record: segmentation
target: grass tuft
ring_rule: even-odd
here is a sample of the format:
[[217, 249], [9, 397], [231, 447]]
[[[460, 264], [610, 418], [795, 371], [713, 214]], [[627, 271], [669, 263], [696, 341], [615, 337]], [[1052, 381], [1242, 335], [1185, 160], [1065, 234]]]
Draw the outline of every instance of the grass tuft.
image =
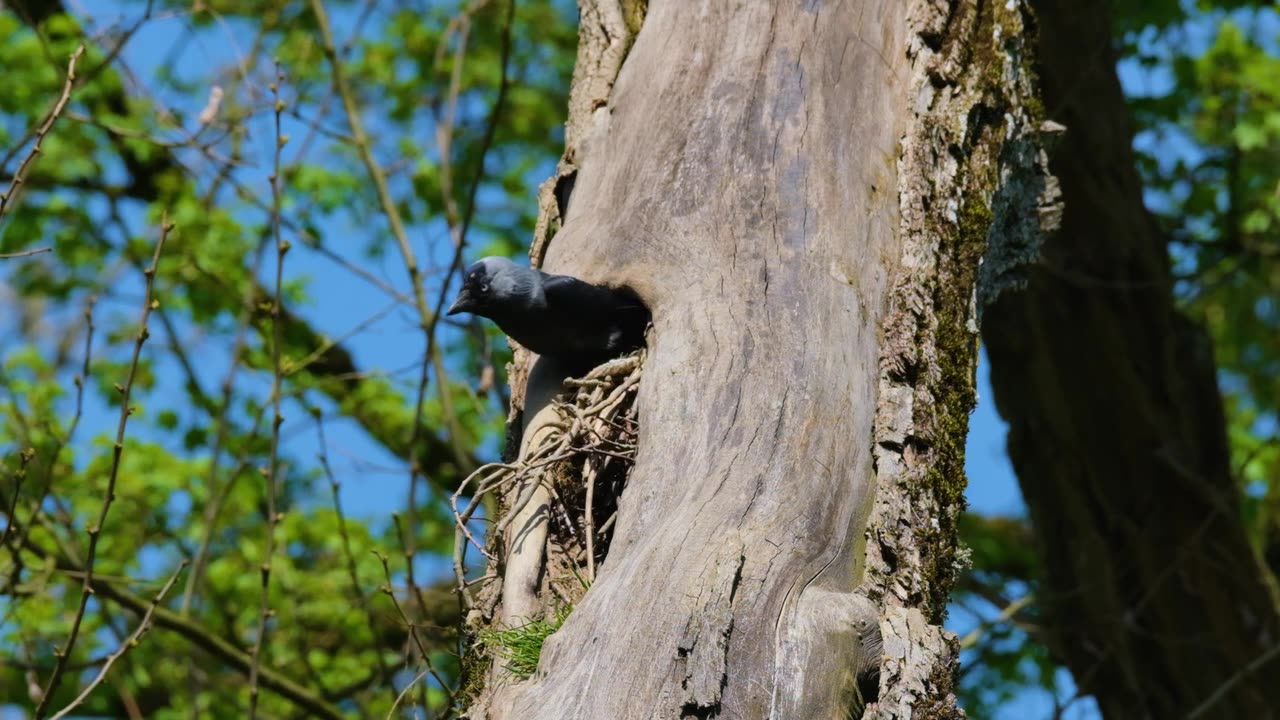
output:
[[522, 680], [531, 677], [536, 670], [545, 640], [560, 628], [572, 609], [564, 606], [550, 619], [532, 620], [515, 627], [504, 629], [488, 629], [479, 631], [479, 639], [494, 655], [502, 660], [508, 673]]

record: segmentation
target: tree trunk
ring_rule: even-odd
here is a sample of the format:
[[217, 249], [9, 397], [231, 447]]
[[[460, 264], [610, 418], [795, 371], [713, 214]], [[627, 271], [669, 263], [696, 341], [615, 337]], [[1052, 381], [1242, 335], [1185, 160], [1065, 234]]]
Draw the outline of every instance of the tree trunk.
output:
[[1040, 24], [1040, 70], [1048, 116], [1068, 126], [1051, 168], [1060, 179], [1066, 207], [1062, 229], [1045, 247], [1043, 264], [1030, 274], [1028, 292], [1005, 298], [988, 310], [983, 324], [999, 411], [1010, 423], [1008, 445], [1044, 556], [1046, 626], [1053, 649], [1071, 669], [1082, 691], [1094, 695], [1107, 718], [1273, 718], [1280, 710], [1280, 662], [1271, 662], [1280, 628], [1274, 599], [1243, 530], [1237, 487], [1230, 471], [1223, 415], [1209, 342], [1175, 309], [1166, 243], [1145, 209], [1130, 146], [1132, 135], [1117, 75], [1107, 6], [1100, 0], [1034, 0]]
[[[955, 520], [963, 501], [963, 442], [973, 398], [975, 287], [990, 225], [995, 224], [987, 265], [1004, 268], [1034, 245], [1053, 183], [1044, 173], [1022, 40], [1024, 17], [1017, 4], [895, 0], [702, 2], [653, 0], [646, 15], [631, 3], [585, 0], [564, 160], [542, 194], [543, 220], [531, 254], [552, 270], [634, 289], [652, 310], [654, 324], [640, 388], [638, 456], [621, 499], [615, 534], [596, 581], [543, 649], [537, 673], [525, 682], [493, 675], [469, 716], [526, 719], [961, 717], [951, 693], [956, 655], [955, 640], [938, 628], [955, 571]], [[529, 418], [546, 405], [536, 365], [527, 392]], [[512, 373], [515, 402], [525, 402], [526, 355]], [[512, 616], [498, 608], [472, 622], [495, 623]], [[994, 294], [1001, 276], [984, 274], [983, 294]]]

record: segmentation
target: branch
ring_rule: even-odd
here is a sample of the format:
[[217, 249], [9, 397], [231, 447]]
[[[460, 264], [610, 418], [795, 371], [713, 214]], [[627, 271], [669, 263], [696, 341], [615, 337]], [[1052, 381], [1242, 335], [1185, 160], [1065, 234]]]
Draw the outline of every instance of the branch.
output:
[[959, 640], [960, 649], [968, 649], [976, 645], [986, 631], [993, 627], [1010, 621], [1019, 613], [1033, 602], [1033, 595], [1029, 593], [1022, 597], [1012, 601], [994, 618], [984, 621], [976, 628]]
[[375, 645], [373, 649], [379, 668], [381, 677], [389, 677], [389, 669], [378, 643], [378, 632], [374, 615], [370, 609], [368, 600], [360, 584], [356, 562], [352, 549], [345, 516], [340, 497], [340, 484], [329, 462], [327, 442], [322, 415], [317, 409], [314, 414], [319, 449], [318, 460], [331, 488], [333, 505], [354, 601], [363, 611], [368, 623]]
[[189, 561], [184, 559], [177, 569], [152, 600], [135, 631], [118, 648], [106, 658], [98, 674], [73, 701], [53, 716], [51, 720], [59, 720], [65, 717], [74, 709], [83, 703], [89, 696], [105, 679], [112, 665], [130, 649], [138, 645], [151, 626], [152, 618], [159, 605], [170, 590]]
[[273, 336], [271, 346], [272, 370], [272, 402], [273, 418], [269, 460], [266, 475], [267, 533], [265, 547], [265, 557], [261, 567], [261, 588], [258, 630], [251, 655], [249, 716], [250, 720], [256, 717], [259, 690], [258, 685], [261, 657], [267, 631], [268, 618], [271, 614], [269, 603], [269, 588], [275, 542], [275, 530], [280, 518], [277, 508], [280, 432], [283, 419], [280, 409], [283, 374], [281, 360], [282, 337], [279, 318], [282, 301], [283, 264], [290, 245], [282, 239], [280, 222], [281, 208], [280, 169], [281, 151], [287, 139], [281, 132], [281, 116], [284, 104], [280, 97], [280, 86], [283, 76], [277, 60], [275, 68], [275, 81], [270, 85], [274, 101], [275, 137], [273, 168], [270, 180], [272, 195], [271, 223], [277, 254], [272, 320]]
[[[0, 259], [13, 259], [27, 257], [49, 252], [53, 251], [53, 247], [42, 247], [11, 253], [0, 253]], [[0, 204], [3, 203], [4, 197], [0, 195]]]
[[81, 43], [70, 57], [66, 77], [61, 95], [36, 133], [34, 145], [31, 150], [21, 161], [6, 193], [0, 196], [0, 219], [4, 215], [20, 186], [24, 181], [27, 170], [41, 150], [42, 142], [69, 101], [74, 84], [76, 63], [85, 51], [85, 46]]
[[1234, 674], [1223, 683], [1207, 698], [1187, 714], [1187, 720], [1196, 720], [1203, 716], [1225, 697], [1227, 693], [1246, 677], [1252, 675], [1273, 659], [1280, 654], [1280, 643], [1275, 643], [1247, 665]]
[[[449, 443], [430, 431], [411, 442], [410, 422], [398, 416], [389, 415], [385, 410], [391, 404], [380, 400], [393, 393], [403, 405], [405, 399], [391, 387], [358, 367], [351, 352], [341, 345], [329, 346], [326, 338], [303, 318], [281, 308], [279, 317], [284, 337], [290, 346], [304, 346], [307, 353], [316, 348], [327, 347], [307, 368], [321, 392], [338, 404], [378, 442], [395, 455], [419, 466], [435, 489], [451, 493], [457, 479], [481, 464], [472, 456], [456, 457]], [[158, 146], [144, 156], [118, 135], [110, 134], [109, 138], [130, 176], [130, 181], [120, 189], [92, 187], [86, 189], [150, 203], [163, 199], [159, 179], [172, 169], [184, 169], [169, 147]], [[128, 98], [119, 84], [96, 100], [104, 112], [120, 115], [127, 114]], [[28, 12], [19, 12], [20, 18], [34, 30], [40, 20], [52, 13], [66, 11], [59, 0], [28, 6]], [[250, 289], [252, 307], [270, 307], [272, 293], [255, 279]], [[256, 329], [267, 339], [269, 330], [260, 312], [254, 315]], [[203, 278], [227, 288], [225, 281], [197, 267]], [[364, 272], [360, 277], [388, 289], [373, 276]]]
[[80, 601], [66, 645], [58, 653], [58, 660], [34, 714], [37, 719], [43, 718], [48, 706], [60, 683], [78, 636], [90, 596], [93, 594], [93, 575], [98, 543], [111, 506], [114, 500], [128, 418], [134, 412], [129, 403], [143, 345], [149, 336], [148, 321], [151, 312], [159, 303], [154, 298], [154, 283], [158, 261], [169, 233], [173, 227], [165, 217], [162, 221], [160, 234], [150, 266], [144, 271], [146, 288], [139, 330], [135, 342], [127, 378], [123, 386], [115, 386], [121, 397], [121, 407], [106, 490], [97, 522], [88, 528], [89, 541]]
[[[153, 618], [157, 626], [173, 631], [226, 665], [247, 675], [251, 664], [249, 655], [229, 642], [213, 634], [197, 623], [162, 607], [156, 607], [153, 612]], [[343, 720], [345, 716], [340, 711], [289, 678], [268, 667], [259, 669], [261, 686], [275, 692], [307, 712], [309, 717], [322, 718], [329, 720]], [[150, 607], [150, 603], [127, 590], [95, 578], [91, 590], [96, 595], [119, 604], [138, 615], [144, 615]], [[43, 559], [54, 558], [59, 569], [75, 572], [85, 571], [69, 557], [64, 549], [59, 553], [50, 552], [29, 539], [21, 546]], [[39, 522], [48, 522], [41, 518]]]

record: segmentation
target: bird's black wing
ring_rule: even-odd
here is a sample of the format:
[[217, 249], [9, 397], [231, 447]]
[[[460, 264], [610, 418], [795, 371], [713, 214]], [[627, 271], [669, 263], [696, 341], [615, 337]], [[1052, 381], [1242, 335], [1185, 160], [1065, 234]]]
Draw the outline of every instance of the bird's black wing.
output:
[[562, 343], [582, 352], [611, 354], [628, 350], [643, 343], [644, 330], [648, 320], [648, 312], [636, 296], [629, 291], [599, 286], [568, 276], [545, 274], [543, 280], [543, 289], [549, 315], [564, 333]]
[[570, 276], [543, 274], [543, 290], [549, 307], [555, 309], [570, 309], [577, 305], [580, 312], [584, 304], [597, 307], [618, 305], [618, 299], [616, 291], [589, 283]]

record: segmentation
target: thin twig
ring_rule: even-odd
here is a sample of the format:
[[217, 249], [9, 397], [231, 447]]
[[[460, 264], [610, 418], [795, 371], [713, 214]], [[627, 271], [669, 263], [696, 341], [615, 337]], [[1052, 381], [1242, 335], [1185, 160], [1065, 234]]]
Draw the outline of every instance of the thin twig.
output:
[[378, 644], [378, 632], [374, 615], [359, 580], [356, 562], [352, 549], [340, 497], [340, 484], [333, 471], [329, 461], [327, 443], [322, 414], [317, 410], [314, 416], [319, 446], [318, 460], [330, 484], [334, 508], [354, 599], [364, 612], [367, 619], [374, 644], [374, 652], [382, 677], [388, 677], [389, 670], [381, 648]]
[[272, 354], [273, 375], [271, 396], [273, 415], [270, 455], [266, 473], [267, 526], [264, 559], [260, 569], [261, 581], [259, 624], [251, 656], [249, 718], [255, 718], [259, 693], [258, 678], [269, 618], [271, 614], [269, 592], [275, 541], [275, 531], [281, 517], [277, 510], [280, 428], [284, 420], [280, 410], [283, 374], [281, 355], [282, 335], [280, 317], [282, 300], [283, 266], [290, 245], [281, 237], [280, 212], [281, 208], [280, 167], [281, 151], [287, 140], [281, 129], [281, 117], [286, 104], [280, 97], [280, 86], [284, 78], [280, 64], [275, 62], [275, 81], [270, 85], [274, 101], [275, 139], [273, 170], [270, 179], [272, 194], [272, 228], [277, 254], [274, 295], [271, 314], [273, 327]]
[[391, 720], [395, 715], [395, 711], [403, 700], [416, 685], [421, 680], [427, 675], [433, 673], [432, 669], [430, 667], [421, 671], [399, 692], [386, 716], [387, 720]]
[[587, 557], [588, 583], [594, 583], [595, 579], [594, 525], [593, 520], [595, 484], [598, 473], [594, 460], [589, 458], [584, 465], [583, 481], [586, 486], [584, 517], [584, 531]]
[[25, 175], [34, 159], [41, 151], [41, 145], [55, 122], [69, 102], [76, 78], [75, 71], [76, 63], [85, 51], [85, 46], [81, 43], [72, 54], [68, 63], [67, 74], [61, 95], [37, 131], [32, 149], [20, 162], [11, 181], [8, 191], [0, 197], [0, 218], [3, 218], [20, 186], [25, 181]]
[[401, 545], [402, 552], [406, 563], [406, 578], [408, 590], [415, 600], [421, 616], [426, 618], [427, 614], [426, 604], [416, 580], [414, 568], [414, 560], [415, 554], [412, 549], [413, 545], [406, 537], [406, 529], [399, 513], [392, 513], [392, 517]]
[[[43, 247], [10, 253], [0, 253], [0, 259], [14, 259], [32, 256], [53, 251], [53, 247]], [[3, 204], [3, 197], [0, 195], [0, 204]]]
[[290, 363], [285, 374], [291, 376], [305, 369], [321, 358], [333, 348], [338, 346], [347, 340], [365, 331], [384, 318], [399, 307], [399, 301], [393, 301], [355, 326], [350, 330], [332, 339], [327, 339], [303, 359], [299, 361]]
[[421, 273], [416, 257], [400, 214], [389, 188], [385, 172], [373, 156], [371, 143], [365, 128], [345, 73], [345, 67], [336, 49], [327, 13], [322, 0], [311, 0], [311, 7], [321, 33], [324, 51], [330, 63], [335, 85], [341, 98], [356, 148], [374, 184], [383, 212], [387, 218], [405, 264], [413, 287], [415, 302], [420, 315], [424, 330], [429, 319], [430, 313], [421, 281]]
[[991, 628], [1011, 621], [1015, 616], [1032, 603], [1034, 598], [1032, 592], [1010, 602], [997, 616], [987, 621], [983, 621], [980, 625], [960, 639], [959, 645], [962, 650], [974, 647], [985, 633]]
[[[93, 318], [93, 310], [98, 299], [91, 294], [85, 301], [84, 316], [86, 331], [81, 372], [72, 379], [76, 389], [75, 408], [72, 419], [65, 433], [59, 435], [46, 465], [45, 477], [40, 496], [32, 505], [33, 513], [38, 512], [53, 489], [57, 464], [63, 450], [72, 440], [83, 415], [84, 386], [88, 381], [92, 357], [92, 344], [96, 327]], [[30, 524], [24, 532], [30, 532]]]
[[19, 453], [20, 465], [17, 471], [12, 474], [13, 495], [7, 511], [7, 523], [3, 533], [0, 533], [0, 541], [7, 542], [10, 534], [16, 532], [17, 524], [16, 515], [18, 502], [22, 486], [28, 472], [28, 467], [36, 454], [34, 448], [27, 448]]
[[[198, 648], [230, 667], [247, 675], [251, 664], [248, 654], [230, 642], [212, 633], [204, 626], [163, 608], [154, 610], [154, 621], [158, 626], [174, 632]], [[262, 667], [260, 673], [262, 686], [275, 692], [308, 713], [307, 717], [324, 718], [328, 720], [342, 720], [345, 716], [338, 710], [290, 678], [268, 667]], [[58, 552], [54, 553], [28, 539], [22, 547], [42, 559], [54, 560], [63, 570], [84, 571], [73, 559], [65, 542], [56, 532], [56, 527], [46, 517], [38, 516], [34, 520], [42, 525], [58, 545]], [[148, 602], [134, 594], [110, 584], [95, 575], [93, 591], [98, 596], [115, 602], [141, 616], [149, 606]]]
[[158, 262], [169, 233], [173, 228], [166, 216], [162, 219], [160, 235], [150, 265], [145, 271], [145, 295], [139, 330], [136, 339], [125, 384], [115, 386], [121, 397], [121, 408], [106, 489], [97, 522], [86, 529], [89, 539], [80, 601], [66, 644], [57, 654], [58, 660], [34, 713], [37, 719], [43, 718], [60, 683], [75, 645], [90, 597], [93, 593], [93, 576], [97, 549], [102, 530], [115, 497], [115, 489], [120, 467], [127, 422], [134, 409], [129, 404], [143, 346], [149, 335], [148, 320], [152, 311], [160, 302], [154, 298], [154, 284]]
[[[372, 181], [382, 209], [398, 247], [411, 284], [419, 325], [425, 337], [424, 358], [430, 360], [435, 338], [431, 331], [433, 316], [427, 301], [422, 281], [421, 271], [398, 208], [390, 191], [385, 171], [373, 155], [372, 144], [366, 131], [346, 74], [345, 66], [337, 50], [323, 0], [311, 0], [310, 5], [322, 37], [322, 45], [333, 75], [333, 83], [341, 99], [356, 149]], [[416, 517], [417, 484], [421, 473], [420, 459], [416, 453], [410, 456], [409, 517]], [[415, 420], [408, 447], [417, 448], [422, 432], [422, 416], [425, 403], [425, 380], [420, 385], [415, 407]], [[427, 376], [425, 363], [422, 373]], [[451, 426], [456, 423], [455, 419], [450, 422]]]
[[[429, 653], [417, 630], [417, 625], [410, 620], [396, 596], [392, 586], [392, 578], [387, 555], [374, 552], [382, 564], [386, 581], [381, 590], [391, 601], [402, 622], [409, 631], [410, 636], [428, 671], [448, 693], [448, 686], [435, 671], [431, 662]], [[452, 694], [447, 707], [452, 709]]]
[[185, 559], [180, 562], [179, 566], [153, 599], [134, 632], [113, 652], [108, 656], [96, 676], [73, 701], [53, 716], [50, 720], [60, 720], [85, 701], [89, 696], [105, 679], [112, 665], [130, 649], [137, 646], [152, 624], [152, 618], [157, 608], [174, 584], [184, 568], [189, 564]]
[[1247, 676], [1252, 675], [1280, 654], [1280, 643], [1275, 643], [1263, 652], [1220, 685], [1213, 693], [1188, 713], [1185, 720], [1196, 720], [1204, 715], [1209, 711], [1232, 689]]

